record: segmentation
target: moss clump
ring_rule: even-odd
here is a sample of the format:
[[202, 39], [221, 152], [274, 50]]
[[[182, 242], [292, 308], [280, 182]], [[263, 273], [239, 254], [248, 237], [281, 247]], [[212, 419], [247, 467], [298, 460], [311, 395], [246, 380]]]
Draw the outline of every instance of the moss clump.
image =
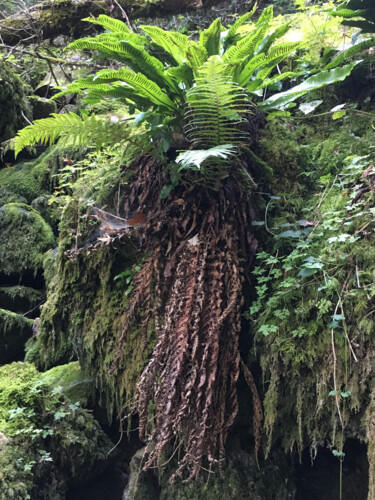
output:
[[41, 195], [46, 195], [51, 193], [57, 184], [56, 178], [64, 164], [63, 157], [67, 156], [70, 159], [79, 159], [85, 154], [85, 149], [72, 147], [68, 148], [62, 148], [57, 145], [50, 148], [35, 160], [30, 162], [20, 163], [12, 167], [0, 170], [0, 186], [10, 193], [24, 197], [29, 204]]
[[65, 365], [55, 367], [43, 373], [43, 380], [53, 386], [58, 386], [63, 396], [73, 402], [79, 401], [82, 407], [86, 407], [89, 401], [93, 399], [95, 390], [94, 383], [94, 378], [89, 376], [81, 367], [78, 362], [72, 362]]
[[44, 252], [54, 245], [54, 236], [51, 228], [35, 210], [25, 204], [15, 203], [11, 203], [5, 205], [0, 208], [0, 232], [1, 236], [0, 245], [0, 272], [7, 274], [16, 274], [21, 275], [26, 271], [32, 271], [36, 272], [41, 266]]
[[27, 203], [27, 199], [19, 195], [12, 193], [11, 193], [2, 187], [0, 187], [0, 207], [5, 204], [10, 203]]
[[0, 143], [14, 137], [18, 129], [23, 128], [26, 124], [26, 120], [22, 117], [22, 113], [31, 119], [31, 113], [29, 105], [25, 95], [22, 80], [13, 72], [11, 65], [0, 61], [0, 107], [1, 111], [0, 122]]
[[33, 365], [26, 363], [13, 363], [0, 368], [0, 429], [6, 440], [0, 451], [0, 500], [28, 498], [34, 499], [45, 498], [56, 500], [63, 500], [70, 484], [74, 481], [85, 481], [88, 477], [94, 464], [99, 474], [102, 469], [108, 452], [112, 446], [89, 412], [80, 408], [79, 402], [70, 402], [61, 395], [59, 388], [49, 384], [46, 374], [40, 374]]
[[24, 313], [30, 311], [38, 305], [42, 300], [43, 294], [38, 290], [36, 290], [30, 287], [20, 286], [5, 286], [0, 288], [0, 308], [7, 309], [19, 313]]
[[0, 363], [3, 364], [23, 357], [24, 349], [24, 345], [26, 341], [32, 334], [32, 330], [33, 320], [30, 320], [18, 314], [2, 309], [0, 309], [0, 345], [2, 346], [0, 352]]

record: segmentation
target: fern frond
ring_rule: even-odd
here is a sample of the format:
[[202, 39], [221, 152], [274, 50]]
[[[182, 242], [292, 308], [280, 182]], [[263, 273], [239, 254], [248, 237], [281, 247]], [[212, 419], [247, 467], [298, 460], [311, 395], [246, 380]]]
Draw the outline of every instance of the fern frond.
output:
[[193, 143], [194, 147], [211, 147], [221, 144], [239, 144], [246, 139], [247, 135], [239, 126], [244, 122], [243, 115], [249, 112], [249, 103], [247, 93], [227, 75], [227, 68], [219, 56], [211, 56], [201, 68], [196, 79], [196, 85], [187, 94], [187, 100], [188, 108], [185, 114], [186, 121], [185, 132], [189, 140]]
[[100, 119], [95, 116], [82, 117], [72, 112], [65, 114], [59, 114], [53, 113], [52, 116], [44, 119], [36, 120], [33, 125], [30, 125], [19, 131], [14, 142], [15, 155], [16, 157], [23, 148], [39, 143], [46, 145], [50, 145], [57, 141], [74, 145], [89, 145], [94, 146], [98, 149], [105, 145], [116, 144], [125, 139], [125, 126], [120, 123], [113, 124]]
[[154, 82], [150, 80], [141, 73], [135, 73], [126, 69], [122, 69], [118, 70], [104, 70], [96, 75], [102, 80], [115, 80], [124, 82], [130, 86], [140, 95], [147, 98], [151, 103], [160, 106], [165, 106], [171, 110], [175, 110], [175, 105], [166, 93], [164, 93], [160, 87]]
[[219, 18], [212, 22], [212, 23], [207, 29], [203, 31], [200, 35], [199, 45], [204, 48], [207, 52], [208, 56], [219, 55], [220, 41], [221, 32], [224, 31], [224, 27], [222, 26], [220, 18]]
[[207, 51], [204, 47], [193, 41], [189, 41], [187, 46], [186, 57], [195, 74], [197, 73], [199, 69], [206, 61], [208, 57]]
[[202, 165], [205, 161], [209, 159], [216, 158], [220, 160], [226, 160], [229, 156], [234, 156], [238, 148], [232, 144], [223, 144], [210, 148], [206, 150], [189, 150], [181, 152], [177, 158], [176, 157], [176, 162], [179, 166], [179, 171], [186, 169], [195, 168], [200, 169]]
[[119, 20], [110, 17], [105, 15], [100, 15], [96, 18], [92, 17], [85, 18], [81, 20], [100, 25], [105, 29], [114, 32], [119, 32], [128, 33], [131, 31], [126, 24]]
[[247, 63], [237, 79], [240, 86], [245, 86], [253, 75], [259, 68], [264, 68], [258, 73], [258, 78], [262, 80], [270, 73], [275, 66], [281, 62], [292, 52], [300, 46], [300, 42], [292, 42], [277, 46], [270, 50], [267, 54], [261, 53], [254, 57]]
[[153, 42], [161, 47], [173, 57], [178, 64], [182, 64], [185, 60], [185, 56], [188, 40], [187, 36], [177, 32], [170, 31], [166, 31], [158, 27], [154, 26], [140, 26], [141, 29], [150, 37]]
[[224, 48], [231, 44], [233, 40], [234, 40], [238, 29], [242, 26], [252, 17], [255, 12], [257, 8], [257, 3], [255, 3], [251, 11], [247, 13], [246, 13], [237, 20], [229, 29], [224, 41]]

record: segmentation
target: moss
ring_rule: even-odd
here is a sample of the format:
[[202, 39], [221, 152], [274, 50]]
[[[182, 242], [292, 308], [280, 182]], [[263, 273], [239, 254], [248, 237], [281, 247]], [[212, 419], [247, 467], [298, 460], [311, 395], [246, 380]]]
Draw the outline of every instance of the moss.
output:
[[0, 308], [8, 309], [14, 312], [20, 313], [24, 313], [33, 309], [42, 301], [43, 293], [30, 287], [20, 286], [5, 286], [0, 288]]
[[[285, 456], [279, 453], [273, 457], [259, 468], [254, 456], [242, 450], [229, 452], [229, 458], [227, 466], [223, 471], [221, 475], [212, 471], [209, 475], [196, 482], [184, 484], [178, 479], [170, 485], [168, 476], [163, 474], [160, 481], [161, 491], [160, 500], [215, 500], [219, 499], [226, 500], [236, 499], [241, 500], [261, 500], [272, 497], [276, 500], [286, 500], [293, 497], [295, 488], [292, 482], [286, 483], [285, 476], [288, 472], [288, 466]], [[141, 500], [141, 497], [135, 497], [135, 500]]]
[[23, 357], [24, 349], [24, 345], [26, 341], [32, 334], [32, 330], [33, 320], [30, 320], [18, 314], [2, 309], [0, 309], [0, 342], [2, 346], [0, 353], [0, 363], [3, 364]]
[[30, 498], [36, 500], [40, 498], [48, 498], [52, 500], [63, 500], [69, 485], [74, 481], [80, 480], [85, 481], [89, 476], [89, 472], [95, 465], [95, 470], [100, 473], [104, 466], [106, 455], [112, 446], [91, 415], [76, 404], [68, 404], [69, 400], [64, 399], [60, 392], [47, 382], [51, 378], [38, 372], [34, 366], [28, 363], [13, 363], [0, 368], [0, 427], [7, 440], [0, 453], [0, 500], [7, 500], [11, 498]]
[[0, 245], [0, 253], [1, 257], [0, 268], [0, 272], [7, 274], [15, 273], [19, 275], [28, 270], [36, 272], [41, 266], [44, 252], [54, 245], [54, 236], [51, 228], [34, 209], [24, 204], [14, 203], [4, 205], [0, 209], [0, 232], [1, 236]]
[[31, 96], [30, 101], [32, 108], [33, 120], [40, 119], [48, 117], [51, 113], [55, 113], [57, 111], [57, 107], [56, 102], [48, 99], [37, 96]]
[[50, 148], [35, 160], [30, 162], [22, 162], [12, 167], [0, 170], [0, 186], [9, 192], [24, 197], [29, 204], [35, 199], [42, 195], [50, 194], [54, 189], [57, 183], [57, 176], [64, 165], [63, 157], [66, 156], [72, 159], [79, 159], [85, 154], [85, 149], [79, 148], [63, 148], [57, 145]]
[[9, 139], [16, 135], [17, 130], [24, 127], [26, 120], [22, 117], [22, 113], [31, 119], [31, 114], [30, 107], [26, 98], [22, 81], [14, 72], [10, 64], [0, 61], [0, 109], [2, 110], [0, 118], [0, 143]]
[[89, 401], [92, 401], [95, 389], [94, 384], [94, 379], [87, 374], [81, 367], [78, 362], [71, 362], [71, 363], [53, 368], [44, 373], [42, 380], [44, 380], [52, 386], [58, 386], [62, 394], [73, 403], [79, 401], [82, 407], [86, 407]]
[[11, 193], [2, 187], [0, 187], [0, 207], [5, 204], [10, 203], [27, 203], [27, 199], [19, 195], [12, 193]]

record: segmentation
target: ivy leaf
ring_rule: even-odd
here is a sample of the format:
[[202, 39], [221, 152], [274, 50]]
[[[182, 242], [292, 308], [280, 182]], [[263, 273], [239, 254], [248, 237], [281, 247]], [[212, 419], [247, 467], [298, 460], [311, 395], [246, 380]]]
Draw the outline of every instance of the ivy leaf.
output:
[[334, 314], [333, 316], [332, 314], [332, 318], [334, 321], [338, 321], [345, 320], [345, 316], [344, 316], [340, 314]]
[[302, 269], [301, 269], [297, 275], [297, 276], [302, 277], [309, 277], [316, 273], [317, 269], [313, 268], [304, 268]]

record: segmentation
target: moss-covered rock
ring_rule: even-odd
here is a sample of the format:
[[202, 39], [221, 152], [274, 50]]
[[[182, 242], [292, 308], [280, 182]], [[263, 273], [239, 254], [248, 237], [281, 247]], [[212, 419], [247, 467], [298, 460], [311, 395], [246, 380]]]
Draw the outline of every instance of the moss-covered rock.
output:
[[81, 367], [78, 362], [72, 362], [65, 365], [55, 367], [45, 372], [42, 379], [54, 387], [58, 387], [63, 395], [73, 403], [79, 401], [81, 406], [86, 407], [93, 398], [95, 390], [94, 382], [94, 378], [86, 373]]
[[52, 113], [57, 112], [57, 107], [56, 102], [48, 99], [37, 96], [31, 96], [30, 101], [32, 108], [32, 114], [34, 120], [48, 117]]
[[26, 121], [22, 114], [31, 119], [31, 112], [30, 107], [25, 95], [22, 81], [14, 72], [10, 64], [6, 63], [0, 61], [0, 107], [1, 111], [0, 120], [0, 143], [13, 137], [16, 133], [18, 129], [22, 128], [26, 125]]
[[60, 388], [50, 384], [50, 377], [39, 373], [34, 366], [28, 363], [14, 363], [0, 368], [0, 430], [5, 439], [0, 450], [0, 500], [31, 498], [35, 500], [42, 498], [54, 500], [63, 500], [70, 484], [90, 479], [90, 474], [100, 473], [103, 469], [107, 453], [113, 445], [100, 429], [91, 414], [80, 408], [79, 402], [71, 403], [61, 395]]
[[24, 197], [29, 204], [34, 200], [42, 195], [46, 195], [51, 194], [57, 184], [57, 176], [62, 168], [65, 164], [63, 158], [66, 156], [73, 160], [82, 158], [86, 150], [83, 148], [67, 147], [63, 148], [57, 145], [50, 148], [35, 160], [26, 162], [21, 162], [14, 166], [0, 170], [0, 188], [14, 195], [18, 195]]
[[1, 237], [0, 242], [0, 272], [7, 274], [14, 274], [21, 275], [26, 271], [35, 271], [41, 267], [44, 252], [54, 246], [54, 236], [51, 228], [36, 211], [27, 205], [18, 203], [10, 203], [0, 207], [0, 233]]
[[28, 319], [18, 314], [2, 309], [0, 309], [0, 343], [1, 347], [0, 354], [0, 364], [8, 363], [15, 360], [23, 358], [24, 352], [24, 345], [26, 341], [32, 334], [32, 330], [33, 320]]

